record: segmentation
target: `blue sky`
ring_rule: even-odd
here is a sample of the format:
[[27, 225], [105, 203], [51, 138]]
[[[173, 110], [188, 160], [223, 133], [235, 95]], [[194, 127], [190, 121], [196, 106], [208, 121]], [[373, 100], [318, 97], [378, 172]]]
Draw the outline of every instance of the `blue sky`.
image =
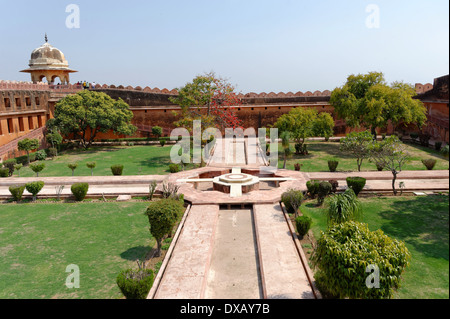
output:
[[[432, 82], [434, 78], [449, 73], [449, 2], [442, 0], [421, 1], [411, 0], [380, 1], [374, 0], [309, 1], [291, 0], [234, 0], [146, 1], [130, 0], [126, 1], [82, 0], [10, 1], [0, 0], [0, 34], [0, 79], [30, 81], [29, 75], [18, 71], [27, 68], [32, 50], [44, 43], [44, 33], [48, 33], [49, 43], [63, 51], [71, 67], [79, 72], [72, 75], [71, 81], [85, 80], [118, 85], [146, 86], [172, 89], [182, 86], [198, 74], [214, 71], [237, 86], [237, 90], [244, 92], [273, 92], [331, 90], [344, 84], [348, 75], [373, 71], [383, 71], [388, 82], [403, 81], [413, 84]], [[80, 7], [80, 28], [66, 28], [66, 5], [75, 4]], [[366, 12], [366, 6], [376, 4], [380, 11], [380, 28], [366, 28], [366, 20], [370, 14]]]

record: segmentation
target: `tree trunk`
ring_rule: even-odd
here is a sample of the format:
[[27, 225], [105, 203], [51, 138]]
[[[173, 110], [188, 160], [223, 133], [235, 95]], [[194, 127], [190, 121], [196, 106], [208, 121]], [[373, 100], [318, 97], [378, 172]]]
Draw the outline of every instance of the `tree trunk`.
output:
[[396, 172], [392, 172], [393, 174], [392, 186], [394, 195], [397, 196], [397, 191], [395, 187], [395, 183], [397, 178], [397, 174]]
[[363, 159], [358, 158], [357, 160], [358, 172], [362, 171], [361, 170], [361, 166], [363, 161]]
[[161, 240], [157, 240], [157, 251], [155, 257], [160, 257], [161, 255]]
[[283, 169], [286, 169], [286, 165], [287, 159], [286, 152], [285, 150], [284, 159]]
[[372, 127], [371, 130], [371, 134], [373, 135], [374, 139], [375, 142], [377, 140], [377, 136], [376, 127]]

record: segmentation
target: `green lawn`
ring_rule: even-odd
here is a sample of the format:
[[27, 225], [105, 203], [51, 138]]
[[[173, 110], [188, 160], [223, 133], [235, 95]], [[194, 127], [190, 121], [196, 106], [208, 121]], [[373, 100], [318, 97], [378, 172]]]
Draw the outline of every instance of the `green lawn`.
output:
[[[395, 293], [395, 298], [405, 299], [416, 298], [420, 299], [433, 298], [449, 298], [449, 196], [436, 196], [430, 197], [393, 197], [361, 199], [363, 206], [364, 216], [362, 221], [368, 224], [371, 230], [382, 229], [388, 236], [404, 241], [412, 255], [411, 264], [404, 274], [403, 286]], [[301, 211], [313, 219], [312, 231], [315, 237], [319, 238], [321, 231], [325, 231], [327, 227], [326, 217], [322, 209], [315, 207], [316, 201], [309, 201], [302, 206]]]
[[[108, 299], [123, 298], [115, 280], [120, 271], [127, 268], [138, 268], [134, 260], [144, 257], [155, 243], [150, 234], [148, 218], [144, 214], [148, 203], [143, 202], [125, 203], [105, 203], [51, 204], [0, 204], [0, 299], [40, 299], [61, 298]], [[80, 289], [68, 289], [65, 284], [67, 276], [66, 267], [71, 264], [79, 265], [80, 273]]]
[[[52, 160], [45, 160], [46, 168], [38, 175], [41, 177], [72, 176], [72, 171], [66, 165], [70, 163], [78, 163], [78, 167], [75, 171], [75, 176], [91, 176], [91, 170], [86, 167], [86, 163], [95, 161], [98, 165], [94, 170], [94, 176], [112, 176], [110, 167], [116, 164], [120, 164], [124, 165], [123, 175], [163, 175], [169, 173], [170, 155], [171, 145], [163, 147], [159, 146], [122, 146], [94, 147], [88, 150], [67, 151]], [[32, 177], [37, 175], [28, 167], [23, 167], [20, 172], [20, 177]], [[18, 176], [16, 171], [13, 176]]]
[[[302, 156], [294, 154], [288, 159], [286, 169], [294, 170], [294, 164], [298, 163], [303, 164], [300, 170], [307, 172], [312, 172], [329, 171], [328, 164], [328, 160], [336, 159], [340, 162], [336, 171], [357, 171], [357, 166], [356, 159], [350, 155], [342, 153], [339, 149], [340, 145], [338, 142], [307, 142], [310, 155]], [[449, 160], [440, 155], [440, 153], [432, 149], [415, 145], [406, 144], [407, 150], [411, 155], [411, 160], [404, 168], [404, 170], [427, 170], [420, 160], [424, 159], [433, 158], [438, 160], [434, 170], [445, 170], [449, 168]], [[375, 164], [371, 163], [367, 160], [364, 160], [361, 171], [372, 171], [376, 170]], [[279, 168], [283, 167], [284, 158], [282, 154], [283, 147], [279, 143]], [[295, 151], [293, 143], [290, 148]]]

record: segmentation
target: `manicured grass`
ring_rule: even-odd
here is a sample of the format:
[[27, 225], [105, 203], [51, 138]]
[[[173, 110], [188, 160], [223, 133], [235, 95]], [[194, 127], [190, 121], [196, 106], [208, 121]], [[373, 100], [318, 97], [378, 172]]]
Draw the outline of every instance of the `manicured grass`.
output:
[[[343, 153], [339, 150], [340, 144], [337, 142], [307, 142], [310, 154], [306, 156], [302, 156], [294, 154], [288, 159], [286, 169], [294, 170], [294, 164], [298, 163], [303, 164], [300, 171], [311, 172], [329, 171], [328, 164], [328, 160], [338, 160], [339, 164], [336, 171], [357, 171], [357, 166], [356, 159], [350, 155]], [[445, 170], [449, 168], [449, 160], [440, 155], [440, 153], [432, 149], [420, 146], [405, 144], [411, 156], [411, 160], [404, 168], [404, 170], [427, 170], [420, 160], [424, 159], [433, 158], [438, 160], [434, 170]], [[375, 171], [377, 166], [374, 164], [365, 159], [360, 170], [365, 171]], [[282, 154], [283, 147], [279, 143], [279, 168], [283, 167], [284, 158]], [[291, 144], [291, 148], [295, 153], [295, 144]]]
[[[395, 294], [395, 298], [403, 299], [416, 298], [420, 299], [435, 298], [449, 298], [449, 197], [436, 195], [431, 197], [393, 197], [361, 199], [364, 213], [362, 222], [367, 223], [372, 231], [380, 229], [393, 238], [404, 241], [412, 256], [411, 264], [404, 274], [402, 287]], [[315, 238], [320, 238], [320, 232], [327, 229], [326, 217], [323, 209], [315, 207], [317, 201], [310, 201], [302, 205], [301, 210], [313, 219], [312, 230]]]
[[[85, 166], [87, 162], [96, 162], [97, 166], [94, 170], [94, 176], [112, 176], [111, 165], [120, 164], [124, 165], [123, 175], [163, 175], [169, 173], [170, 155], [171, 145], [163, 147], [162, 146], [122, 146], [94, 147], [88, 150], [77, 150], [67, 151], [52, 160], [45, 160], [46, 167], [39, 175], [39, 177], [72, 176], [72, 170], [66, 166], [70, 163], [79, 163], [75, 171], [75, 176], [91, 176], [91, 170]], [[33, 177], [37, 175], [28, 167], [23, 167], [20, 172], [20, 177]], [[18, 176], [16, 171], [13, 176]]]
[[[148, 218], [144, 214], [148, 203], [139, 202], [129, 203], [112, 203], [50, 204], [0, 204], [0, 299], [48, 299], [53, 298], [70, 299], [75, 298], [114, 299], [123, 297], [116, 283], [116, 277], [121, 270], [129, 268], [137, 268], [135, 260], [144, 257], [156, 243], [150, 234]], [[66, 273], [66, 266], [76, 264], [80, 270], [80, 289], [68, 289], [65, 284], [70, 272]]]

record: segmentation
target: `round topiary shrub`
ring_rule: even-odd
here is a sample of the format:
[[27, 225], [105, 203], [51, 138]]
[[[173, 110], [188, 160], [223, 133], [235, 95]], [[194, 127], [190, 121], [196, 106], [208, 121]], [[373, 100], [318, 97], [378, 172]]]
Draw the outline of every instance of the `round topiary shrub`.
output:
[[164, 138], [160, 138], [159, 141], [161, 146], [164, 147], [166, 143], [166, 139]]
[[[409, 264], [411, 255], [403, 242], [390, 238], [380, 230], [371, 232], [366, 224], [353, 221], [340, 224], [335, 224], [326, 231], [317, 242], [317, 247], [311, 259], [313, 266], [317, 269], [315, 277], [318, 288], [324, 295], [333, 296], [339, 298], [371, 299], [392, 298], [394, 290], [400, 287], [402, 273]], [[379, 287], [377, 280], [370, 276], [374, 273], [374, 269], [378, 269], [379, 279]]]
[[3, 178], [9, 177], [9, 169], [7, 168], [0, 168], [0, 177]]
[[306, 235], [310, 229], [312, 224], [312, 220], [310, 217], [303, 215], [305, 216], [300, 216], [295, 219], [295, 221], [298, 234], [299, 232], [300, 237], [302, 237]]
[[308, 181], [306, 184], [309, 195], [313, 200], [317, 194], [318, 194], [320, 181], [314, 180], [310, 180], [312, 181]]
[[127, 299], [146, 299], [154, 281], [154, 272], [150, 269], [141, 269], [136, 271], [131, 269], [121, 271], [118, 275], [116, 281], [119, 288], [123, 294]]
[[111, 170], [113, 175], [116, 176], [121, 176], [123, 174], [123, 170], [124, 166], [122, 165], [113, 165], [112, 167], [111, 165]]
[[37, 194], [41, 191], [44, 186], [44, 182], [42, 181], [35, 181], [37, 182], [33, 182], [27, 183], [25, 187], [27, 191], [33, 195], [33, 201], [36, 201]]
[[293, 214], [298, 215], [298, 210], [300, 207], [302, 203], [303, 199], [303, 192], [299, 190], [291, 189], [289, 189], [289, 190], [283, 193], [281, 197], [281, 200], [285, 206], [287, 211], [289, 214]]
[[39, 177], [39, 173], [43, 170], [45, 169], [45, 163], [41, 162], [37, 162], [39, 163], [34, 163], [29, 166], [32, 171], [35, 172], [37, 177]]
[[22, 200], [23, 193], [25, 189], [25, 185], [14, 185], [9, 187], [9, 190], [12, 196], [14, 201], [18, 202]]
[[328, 182], [331, 184], [332, 188], [332, 193], [336, 193], [337, 191], [337, 187], [338, 189], [339, 184], [337, 180], [329, 180]]
[[89, 184], [87, 183], [76, 183], [71, 186], [71, 191], [77, 201], [83, 201], [85, 198], [87, 194], [89, 188]]
[[180, 172], [180, 166], [177, 164], [171, 164], [170, 163], [169, 168], [170, 173], [176, 173]]
[[347, 177], [346, 181], [349, 188], [352, 188], [356, 196], [358, 196], [366, 184], [366, 179], [361, 177]]

